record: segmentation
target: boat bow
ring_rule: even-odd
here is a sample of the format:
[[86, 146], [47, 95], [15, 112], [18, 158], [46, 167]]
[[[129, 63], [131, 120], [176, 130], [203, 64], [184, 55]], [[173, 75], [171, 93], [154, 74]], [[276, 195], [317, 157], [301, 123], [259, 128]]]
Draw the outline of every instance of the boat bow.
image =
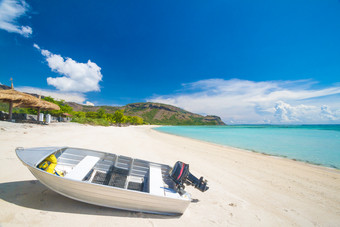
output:
[[35, 167], [47, 157], [52, 154], [58, 151], [59, 150], [66, 148], [64, 147], [45, 147], [29, 148], [25, 148], [27, 149], [20, 147], [16, 148], [16, 154], [21, 161], [26, 165], [33, 167]]

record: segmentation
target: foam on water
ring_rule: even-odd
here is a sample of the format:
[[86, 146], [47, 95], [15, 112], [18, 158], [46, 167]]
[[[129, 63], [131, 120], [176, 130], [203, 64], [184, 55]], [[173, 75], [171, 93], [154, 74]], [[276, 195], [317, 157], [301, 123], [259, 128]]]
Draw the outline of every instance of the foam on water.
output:
[[156, 128], [159, 131], [210, 142], [218, 144], [231, 146], [272, 155], [280, 156], [326, 166], [340, 169], [340, 125], [284, 125], [277, 126], [269, 125], [238, 125], [236, 126], [167, 126]]

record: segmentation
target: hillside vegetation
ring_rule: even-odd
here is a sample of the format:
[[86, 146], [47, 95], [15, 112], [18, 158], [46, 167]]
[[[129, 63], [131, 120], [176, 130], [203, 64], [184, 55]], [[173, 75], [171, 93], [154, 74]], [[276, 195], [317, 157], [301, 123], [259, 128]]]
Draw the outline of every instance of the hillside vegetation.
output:
[[225, 125], [223, 121], [217, 116], [207, 115], [209, 116], [204, 116], [186, 111], [180, 108], [173, 106], [164, 104], [147, 102], [148, 103], [135, 103], [120, 107], [104, 106], [87, 106], [74, 103], [67, 103], [76, 111], [92, 112], [101, 109], [106, 110], [106, 113], [113, 113], [118, 110], [123, 111], [124, 115], [129, 116], [137, 116], [142, 118], [145, 123], [157, 125]]

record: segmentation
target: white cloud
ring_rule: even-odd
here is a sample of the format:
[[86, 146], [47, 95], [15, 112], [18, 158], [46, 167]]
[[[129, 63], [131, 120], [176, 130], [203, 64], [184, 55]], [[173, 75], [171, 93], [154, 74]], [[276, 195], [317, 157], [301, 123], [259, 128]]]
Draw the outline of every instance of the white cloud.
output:
[[317, 115], [318, 110], [316, 107], [312, 106], [308, 106], [301, 104], [302, 105], [293, 106], [289, 104], [282, 101], [278, 101], [275, 106], [275, 111], [274, 115], [277, 119], [278, 122], [283, 123], [302, 123], [308, 119], [309, 121], [311, 116], [315, 116], [316, 113]]
[[[179, 94], [164, 96], [156, 96], [148, 99], [148, 101], [165, 103], [181, 107], [192, 112], [203, 114], [211, 114], [220, 116], [227, 123], [327, 123], [340, 123], [340, 105], [340, 86], [332, 86], [320, 89], [312, 89], [317, 82], [309, 80], [285, 81], [267, 81], [259, 82], [235, 79], [228, 80], [218, 79], [209, 79], [187, 84], [183, 84], [183, 89]], [[327, 108], [321, 108], [327, 104]]]
[[19, 91], [29, 93], [45, 96], [49, 96], [55, 99], [59, 100], [63, 100], [69, 102], [84, 103], [86, 99], [85, 95], [81, 93], [71, 92], [64, 92], [49, 90], [31, 87], [16, 87], [15, 89]]
[[3, 0], [0, 4], [0, 28], [12, 33], [17, 33], [24, 36], [25, 37], [29, 37], [32, 33], [32, 28], [28, 26], [20, 26], [17, 21], [18, 19], [19, 18], [25, 15], [29, 9], [29, 5], [24, 1], [10, 0]]
[[75, 92], [79, 92], [83, 93], [93, 91], [100, 91], [99, 83], [102, 79], [101, 68], [97, 64], [90, 61], [89, 59], [87, 63], [80, 63], [70, 58], [64, 58], [59, 55], [51, 53], [50, 51], [41, 49], [37, 44], [34, 44], [34, 47], [40, 51], [42, 55], [46, 57], [47, 62], [52, 71], [63, 75], [62, 77], [58, 77], [54, 78], [50, 77], [47, 78], [47, 83], [55, 87], [60, 91]]
[[94, 104], [88, 101], [86, 101], [85, 105], [90, 106], [94, 106]]
[[340, 109], [339, 109], [335, 111], [334, 111], [329, 107], [330, 106], [325, 105], [321, 106], [321, 114], [320, 112], [321, 118], [328, 120], [335, 121], [339, 119], [340, 119]]

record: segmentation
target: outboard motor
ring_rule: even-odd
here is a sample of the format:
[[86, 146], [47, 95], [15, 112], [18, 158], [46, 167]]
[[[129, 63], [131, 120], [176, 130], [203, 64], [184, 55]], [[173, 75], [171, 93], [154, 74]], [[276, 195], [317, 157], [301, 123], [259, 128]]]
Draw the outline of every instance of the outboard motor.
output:
[[203, 192], [204, 192], [210, 188], [207, 185], [207, 180], [204, 180], [201, 176], [200, 179], [197, 178], [189, 172], [189, 165], [184, 163], [180, 161], [177, 161], [174, 166], [170, 173], [169, 173], [171, 178], [176, 184], [177, 190], [181, 195], [185, 193], [184, 188], [185, 188], [184, 183], [187, 185], [191, 185]]

